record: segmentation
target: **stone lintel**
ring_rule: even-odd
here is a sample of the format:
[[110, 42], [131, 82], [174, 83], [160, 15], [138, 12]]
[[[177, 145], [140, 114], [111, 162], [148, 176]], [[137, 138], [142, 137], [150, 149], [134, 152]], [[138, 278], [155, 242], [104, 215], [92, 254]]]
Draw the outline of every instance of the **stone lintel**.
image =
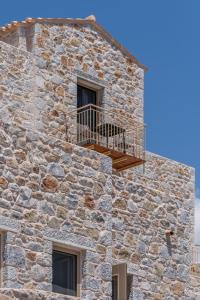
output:
[[84, 250], [95, 251], [95, 243], [90, 239], [86, 237], [83, 237], [83, 236], [71, 233], [61, 232], [58, 230], [45, 229], [43, 232], [44, 238], [58, 244], [63, 245], [67, 247], [76, 249], [80, 250]]
[[9, 218], [11, 217], [0, 216], [0, 230], [6, 231], [10, 231], [16, 233], [20, 231], [21, 227], [20, 223], [19, 222], [19, 221]]

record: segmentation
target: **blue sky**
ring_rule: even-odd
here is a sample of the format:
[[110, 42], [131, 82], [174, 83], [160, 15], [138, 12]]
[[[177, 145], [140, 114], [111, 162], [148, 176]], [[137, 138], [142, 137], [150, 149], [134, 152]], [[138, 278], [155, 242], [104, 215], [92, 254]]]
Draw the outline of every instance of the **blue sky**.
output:
[[83, 17], [94, 14], [100, 24], [104, 27], [118, 40], [125, 46], [144, 64], [149, 68], [145, 78], [145, 121], [148, 125], [147, 136], [147, 149], [151, 151], [195, 167], [196, 175], [197, 191], [200, 190], [200, 141], [199, 137], [200, 121], [200, 73], [200, 40], [199, 36], [200, 20], [200, 0], [169, 0], [165, 1], [157, 0], [75, 0], [71, 1], [63, 0], [35, 0], [31, 1], [19, 0], [1, 1], [0, 23], [3, 24], [13, 20], [19, 20], [29, 17]]

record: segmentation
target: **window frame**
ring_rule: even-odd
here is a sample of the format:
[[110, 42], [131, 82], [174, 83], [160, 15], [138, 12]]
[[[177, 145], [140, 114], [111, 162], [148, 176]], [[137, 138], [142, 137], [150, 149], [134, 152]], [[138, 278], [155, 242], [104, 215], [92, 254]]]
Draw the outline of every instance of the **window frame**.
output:
[[96, 92], [96, 106], [100, 106], [100, 108], [103, 104], [103, 99], [104, 91], [105, 87], [97, 84], [92, 81], [91, 81], [78, 77], [77, 80], [77, 87], [80, 86], [86, 88], [95, 92]]
[[117, 282], [117, 286], [118, 290], [117, 297], [118, 299], [116, 300], [127, 299], [127, 264], [125, 263], [120, 263], [122, 264], [113, 265], [112, 268], [112, 277], [116, 276], [118, 280]]
[[[81, 285], [81, 271], [80, 267], [81, 261], [81, 251], [79, 250], [70, 248], [64, 245], [60, 245], [54, 244], [52, 250], [52, 262], [53, 260], [53, 251], [57, 251], [68, 254], [76, 255], [77, 259], [77, 285], [76, 287], [77, 295], [72, 297], [76, 298], [80, 297]], [[52, 277], [52, 292], [53, 290], [53, 275]], [[53, 262], [52, 264], [52, 273], [53, 271]], [[63, 295], [69, 296], [71, 295], [64, 294]], [[59, 294], [61, 294], [60, 292]]]

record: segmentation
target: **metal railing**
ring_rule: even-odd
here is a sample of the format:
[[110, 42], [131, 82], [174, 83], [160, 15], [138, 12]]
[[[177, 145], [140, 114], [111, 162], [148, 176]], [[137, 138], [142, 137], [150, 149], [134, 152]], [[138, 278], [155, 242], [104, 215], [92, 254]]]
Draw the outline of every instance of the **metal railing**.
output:
[[192, 249], [192, 258], [193, 264], [200, 264], [200, 246], [193, 246]]
[[91, 145], [98, 145], [105, 148], [133, 156], [139, 159], [144, 160], [145, 127], [143, 123], [138, 122], [135, 118], [131, 117], [124, 111], [116, 109], [108, 109], [90, 104], [71, 111], [67, 114], [66, 127], [66, 133], [67, 141], [76, 144], [84, 146]]

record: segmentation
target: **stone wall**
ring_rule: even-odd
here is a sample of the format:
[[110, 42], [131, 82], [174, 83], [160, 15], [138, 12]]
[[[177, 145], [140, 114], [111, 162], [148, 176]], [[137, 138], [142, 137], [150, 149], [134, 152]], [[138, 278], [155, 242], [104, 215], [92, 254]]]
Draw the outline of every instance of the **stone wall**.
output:
[[[45, 136], [21, 129], [13, 133], [12, 128], [7, 127], [1, 134], [1, 164], [1, 219], [0, 228], [8, 230], [6, 239], [4, 284], [6, 288], [14, 288], [40, 290], [51, 290], [51, 252], [52, 242], [82, 248], [83, 261], [88, 265], [86, 280], [86, 290], [82, 297], [86, 294], [101, 300], [99, 291], [103, 289], [108, 297], [110, 292], [111, 266], [111, 260], [113, 256], [113, 264], [126, 262], [128, 266], [128, 272], [131, 276], [132, 299], [163, 299], [168, 296], [177, 298], [186, 296], [188, 292], [191, 240], [187, 238], [191, 236], [191, 198], [184, 199], [168, 193], [135, 182], [124, 177], [111, 174], [111, 162], [109, 158], [89, 150], [84, 149], [56, 139], [50, 139]], [[170, 241], [166, 239], [165, 231], [170, 227], [175, 232]], [[192, 183], [193, 177], [192, 170], [187, 169], [189, 179]], [[113, 237], [111, 241], [111, 228], [113, 228]], [[148, 179], [144, 176], [140, 175], [143, 180]], [[152, 165], [154, 159], [152, 154]]]
[[190, 287], [193, 294], [194, 294], [195, 300], [199, 300], [200, 298], [200, 264], [194, 263], [191, 265], [190, 272], [191, 279], [191, 283]]
[[[1, 42], [1, 94], [0, 111], [1, 119], [0, 142], [0, 214], [0, 229], [5, 231], [5, 241], [3, 287], [9, 289], [13, 288], [51, 291], [52, 271], [52, 245], [56, 243], [80, 249], [82, 264], [82, 276], [81, 299], [103, 299], [111, 295], [111, 234], [112, 220], [111, 191], [112, 187], [111, 176], [112, 169], [110, 159], [92, 151], [77, 147], [65, 142], [64, 131], [58, 126], [64, 126], [65, 116], [59, 109], [55, 111], [55, 107], [59, 107], [59, 101], [64, 101], [62, 97], [57, 94], [57, 87], [61, 87], [57, 77], [50, 73], [41, 72], [38, 59], [31, 54], [7, 45]], [[52, 86], [47, 89], [50, 77], [53, 81]]]
[[65, 79], [66, 81], [68, 77], [67, 85], [61, 77], [57, 76], [52, 72], [49, 72], [40, 68], [40, 59], [27, 52], [8, 45], [0, 41], [1, 53], [0, 51], [1, 73], [1, 84], [0, 88], [1, 102], [1, 112], [0, 110], [1, 121], [5, 124], [11, 124], [15, 123], [16, 126], [21, 126], [27, 129], [39, 130], [45, 133], [50, 134], [59, 138], [66, 139], [65, 129], [66, 119], [66, 113], [70, 108], [70, 102], [72, 98], [75, 99], [74, 89], [70, 92], [70, 84], [74, 84], [72, 76], [66, 74]]
[[[54, 24], [38, 23], [24, 27], [20, 27], [16, 30], [12, 31], [8, 34], [0, 37], [0, 40], [17, 47], [32, 52], [37, 58], [40, 67], [45, 70], [48, 69], [48, 74], [52, 73], [56, 79], [54, 81], [66, 84], [66, 90], [69, 87], [68, 74], [72, 75], [72, 83], [74, 76], [84, 78], [95, 82], [104, 88], [103, 103], [106, 107], [111, 107], [120, 109], [131, 115], [135, 115], [143, 123], [143, 108], [144, 70], [133, 62], [127, 57], [121, 53], [121, 51], [112, 45], [112, 41], [108, 42], [103, 35], [98, 32], [90, 25], [67, 24]], [[72, 101], [72, 105], [76, 105], [76, 101]], [[64, 91], [60, 92], [62, 97]]]
[[115, 48], [90, 26], [46, 24], [36, 24], [36, 33], [33, 53], [40, 57], [49, 70], [53, 70], [60, 76], [62, 76], [67, 72], [80, 74], [80, 77], [85, 74], [86, 78], [93, 80], [104, 87], [105, 85], [103, 103], [107, 107], [112, 107], [121, 109], [132, 115], [134, 115], [143, 121], [143, 79], [144, 71], [139, 67], [123, 55], [119, 50]]
[[[16, 106], [12, 110], [17, 115], [16, 111], [21, 109], [19, 122], [30, 128], [37, 129], [62, 139], [66, 139], [66, 120], [68, 117], [68, 112], [75, 108], [77, 104], [77, 83], [80, 79], [94, 83], [102, 88], [102, 105], [117, 110], [124, 119], [135, 116], [137, 121], [143, 122], [143, 82], [144, 70], [139, 66], [132, 62], [110, 43], [102, 37], [102, 35], [89, 26], [80, 26], [69, 24], [62, 25], [50, 24], [35, 24], [30, 27], [18, 29], [18, 31], [29, 37], [29, 42], [22, 40], [21, 44], [30, 45], [27, 49], [31, 48], [31, 53], [21, 51], [11, 47], [2, 42], [1, 45], [2, 49], [1, 53], [2, 69], [2, 97], [10, 97], [14, 98], [14, 103], [10, 103], [11, 106]], [[7, 112], [4, 118], [8, 115], [8, 103], [3, 110]], [[6, 88], [8, 80], [10, 85], [12, 84], [10, 91]], [[26, 76], [22, 76], [26, 71]], [[103, 76], [98, 75], [103, 72]], [[78, 46], [82, 43], [81, 47]]]
[[[128, 266], [128, 272], [132, 274], [133, 288], [133, 299], [179, 299], [184, 296], [191, 295], [189, 288], [192, 241], [193, 234], [194, 176], [193, 170], [185, 166], [158, 156], [148, 153], [148, 161], [146, 165], [144, 174], [133, 174], [130, 176], [131, 171], [120, 174], [122, 176], [113, 175], [113, 192], [112, 196], [113, 218], [113, 259], [115, 264], [122, 262], [126, 262]], [[171, 229], [174, 234], [170, 237], [166, 236], [166, 230]]]
[[[82, 264], [82, 276], [81, 299], [94, 300], [111, 300], [111, 288], [112, 264], [126, 262], [128, 266], [130, 299], [139, 300], [152, 300], [193, 299], [190, 289], [189, 267], [191, 260], [191, 250], [193, 225], [194, 169], [150, 153], [146, 154], [147, 161], [144, 170], [140, 167], [119, 173], [112, 172], [111, 159], [95, 152], [70, 144], [66, 142], [65, 128], [67, 113], [76, 106], [77, 84], [79, 78], [94, 82], [104, 88], [103, 105], [124, 110], [126, 114], [135, 116], [138, 120], [143, 121], [143, 70], [126, 57], [90, 26], [84, 26], [49, 24], [36, 24], [31, 27], [31, 33], [24, 49], [32, 52], [27, 52], [0, 41], [0, 119], [0, 229], [5, 232], [4, 273], [1, 293], [12, 298], [23, 299], [67, 299], [51, 293], [52, 268], [52, 245], [61, 244], [80, 249]], [[165, 231], [172, 228], [174, 234], [170, 239], [166, 238]]]
[[11, 31], [6, 34], [2, 37], [0, 39], [2, 41], [13, 46], [18, 47], [19, 47], [19, 32], [18, 30], [14, 30], [12, 31]]
[[[52, 295], [52, 293], [42, 291], [38, 291], [30, 289], [0, 289], [0, 299], [3, 300], [27, 300], [52, 300]], [[53, 299], [60, 300], [79, 300], [79, 298], [75, 297], [68, 297], [63, 295], [57, 294], [54, 293], [53, 296], [54, 297]]]
[[11, 126], [1, 131], [1, 166], [0, 177], [1, 193], [0, 204], [1, 210], [0, 229], [9, 229], [6, 235], [5, 260], [3, 283], [4, 288], [34, 289], [51, 291], [52, 242], [65, 245], [69, 247], [76, 247], [81, 250], [82, 262], [82, 297], [91, 295], [92, 299], [102, 299], [103, 295], [110, 295], [111, 263], [110, 259], [111, 253], [111, 232], [112, 222], [111, 193], [112, 189], [111, 176], [111, 162], [109, 158], [102, 156], [97, 153], [74, 146], [63, 141], [50, 138], [18, 128], [14, 132]]
[[30, 25], [29, 26], [23, 27], [18, 27], [15, 29], [11, 30], [7, 33], [6, 33], [1, 36], [0, 34], [0, 41], [4, 42], [20, 49], [23, 50], [31, 52], [34, 38], [34, 34], [35, 30], [34, 26]]
[[[166, 193], [170, 196], [174, 196], [179, 198], [186, 202], [188, 206], [191, 206], [190, 209], [193, 208], [194, 202], [194, 181], [195, 173], [194, 169], [170, 159], [160, 156], [150, 152], [146, 151], [145, 155], [146, 161], [145, 165], [134, 168], [129, 169], [120, 173], [120, 176], [137, 183], [156, 190]], [[192, 220], [193, 218], [193, 214], [190, 210]], [[145, 176], [142, 175], [145, 174]]]

